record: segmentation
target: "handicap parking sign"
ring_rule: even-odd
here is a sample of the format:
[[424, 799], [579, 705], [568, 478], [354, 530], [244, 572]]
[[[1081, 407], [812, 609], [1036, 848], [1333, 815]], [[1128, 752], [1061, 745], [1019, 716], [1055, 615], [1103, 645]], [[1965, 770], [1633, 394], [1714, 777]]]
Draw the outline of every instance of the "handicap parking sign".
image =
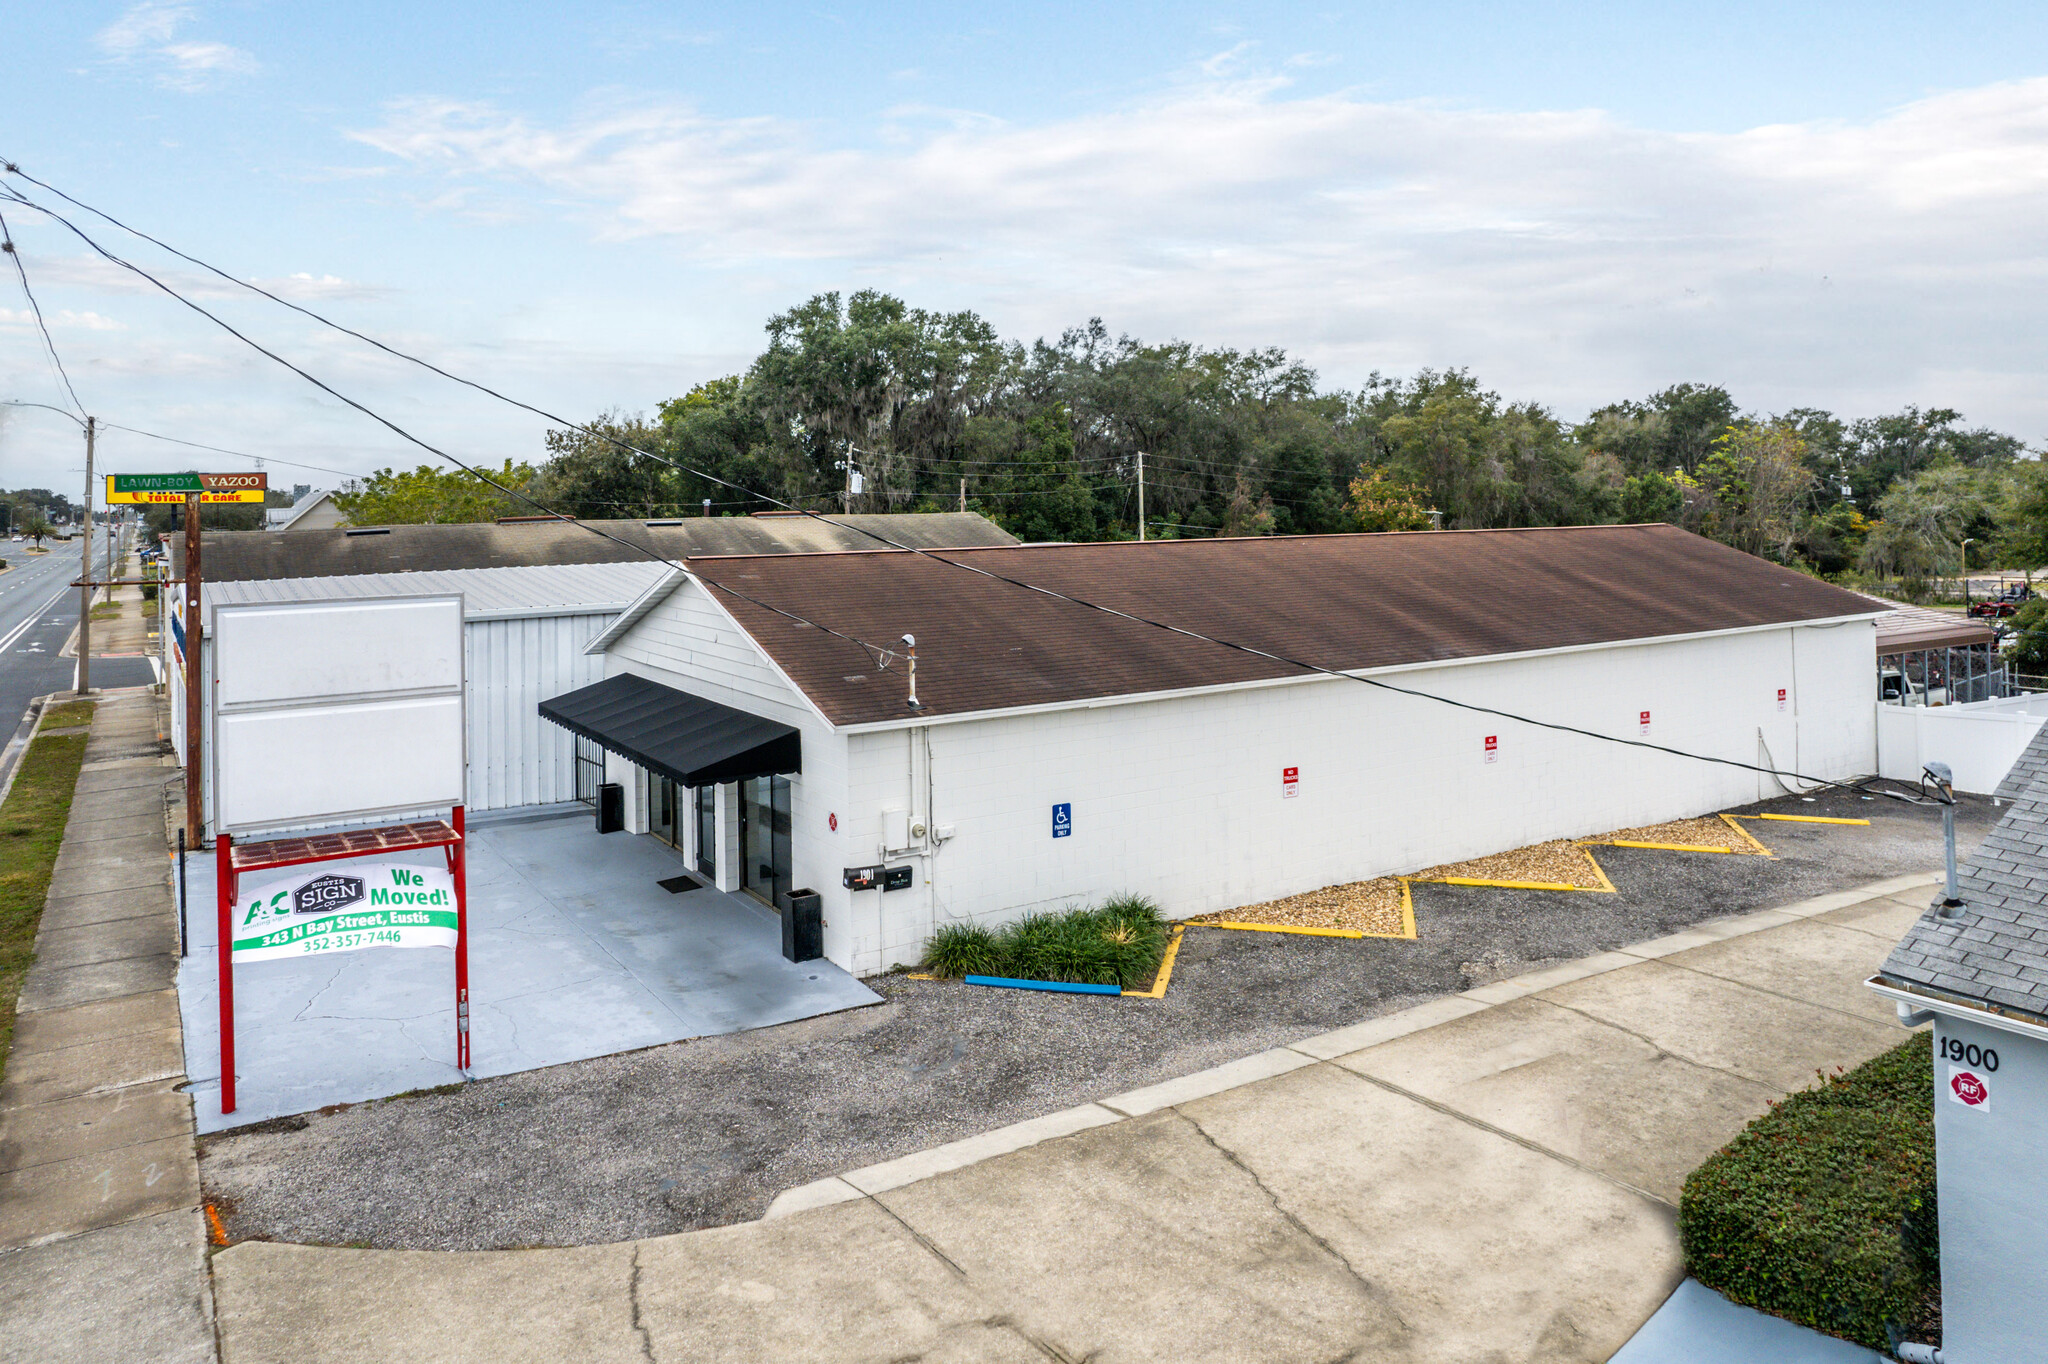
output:
[[1071, 803], [1060, 803], [1052, 806], [1052, 837], [1059, 838], [1071, 836], [1072, 830]]

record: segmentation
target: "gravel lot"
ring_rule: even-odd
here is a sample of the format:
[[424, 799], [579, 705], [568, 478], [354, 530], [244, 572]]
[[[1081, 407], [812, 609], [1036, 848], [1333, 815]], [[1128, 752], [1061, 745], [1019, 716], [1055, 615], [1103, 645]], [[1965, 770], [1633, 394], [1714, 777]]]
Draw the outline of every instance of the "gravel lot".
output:
[[[233, 1239], [451, 1250], [599, 1243], [754, 1219], [783, 1188], [1185, 1073], [1522, 971], [1656, 936], [1692, 923], [1940, 866], [1938, 811], [1833, 795], [1816, 802], [1787, 801], [1750, 808], [1872, 818], [1872, 828], [1774, 823], [1747, 826], [1779, 855], [1770, 858], [1599, 848], [1619, 895], [1529, 892], [1416, 885], [1418, 941], [1351, 940], [1190, 928], [1164, 1000], [1039, 995], [885, 976], [872, 981], [884, 1005], [751, 1033], [693, 1041], [266, 1124], [201, 1140], [202, 1178]], [[1966, 851], [1998, 817], [1989, 800], [1968, 800], [1958, 816]]]

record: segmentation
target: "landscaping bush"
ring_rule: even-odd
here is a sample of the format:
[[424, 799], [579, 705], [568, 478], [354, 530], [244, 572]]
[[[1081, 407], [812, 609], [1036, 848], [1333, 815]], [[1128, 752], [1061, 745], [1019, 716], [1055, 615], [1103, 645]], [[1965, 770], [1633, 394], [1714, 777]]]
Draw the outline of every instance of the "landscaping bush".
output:
[[1127, 895], [1113, 898], [1099, 907], [1031, 915], [995, 931], [973, 924], [949, 925], [938, 930], [927, 945], [923, 966], [934, 974], [952, 978], [972, 974], [1039, 980], [1114, 985], [1125, 988], [1149, 984], [1157, 971], [1169, 930], [1156, 905], [1144, 897]]
[[1691, 1275], [1728, 1298], [1880, 1351], [1890, 1347], [1887, 1326], [1903, 1330], [1925, 1319], [1939, 1287], [1931, 1039], [1922, 1033], [1863, 1066], [1781, 1101], [1688, 1177], [1681, 1198], [1678, 1231]]
[[947, 925], [938, 929], [928, 943], [923, 963], [925, 970], [938, 975], [955, 978], [971, 974], [998, 974], [1004, 962], [995, 934], [979, 924], [964, 923]]

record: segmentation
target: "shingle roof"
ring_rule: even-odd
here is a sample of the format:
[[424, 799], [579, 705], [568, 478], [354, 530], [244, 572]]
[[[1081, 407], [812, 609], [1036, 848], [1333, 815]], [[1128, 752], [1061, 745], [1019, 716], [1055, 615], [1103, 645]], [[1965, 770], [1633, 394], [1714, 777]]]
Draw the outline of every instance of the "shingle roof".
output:
[[[1016, 545], [1018, 540], [977, 513], [835, 514], [829, 522], [806, 516], [689, 517], [667, 522], [630, 520], [404, 525], [352, 532], [341, 528], [297, 530], [286, 536], [266, 531], [202, 533], [202, 577], [210, 583], [484, 568], [655, 561], [632, 545], [674, 560], [704, 556], [810, 553], [876, 549], [880, 543], [860, 530], [872, 530], [897, 542], [923, 548]], [[183, 538], [171, 537], [173, 574], [183, 574]], [[599, 528], [618, 540], [594, 534], [584, 526]]]
[[[1666, 525], [1033, 546], [959, 551], [943, 556], [1208, 635], [1347, 671], [1493, 656], [1805, 621], [1873, 616], [1881, 608], [1861, 597]], [[721, 585], [877, 646], [891, 648], [906, 631], [918, 639], [921, 715], [955, 714], [1299, 676], [1297, 667], [1077, 607], [911, 553], [872, 553], [694, 560], [689, 567], [831, 720], [842, 725], [901, 719], [907, 716], [901, 668], [882, 671], [862, 648], [715, 588]]]
[[1879, 977], [1891, 985], [1923, 991], [2039, 1023], [2048, 1023], [2048, 898], [2048, 727], [2041, 729], [2015, 766], [2034, 774], [1958, 874], [1958, 890], [1966, 907], [1955, 921], [1938, 919], [1939, 899], [1909, 930], [1880, 968]]
[[2018, 799], [2048, 772], [2048, 745], [2042, 744], [2043, 735], [2048, 735], [2048, 727], [2044, 727], [2014, 763], [1993, 793], [1996, 799], [2010, 802]]

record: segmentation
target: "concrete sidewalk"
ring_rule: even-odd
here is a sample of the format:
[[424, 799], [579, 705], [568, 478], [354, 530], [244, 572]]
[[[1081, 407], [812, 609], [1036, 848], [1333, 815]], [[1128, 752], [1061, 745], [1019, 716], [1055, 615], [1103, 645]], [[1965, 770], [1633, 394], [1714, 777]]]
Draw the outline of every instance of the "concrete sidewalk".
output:
[[246, 1242], [214, 1258], [223, 1357], [232, 1364], [261, 1361], [854, 1360], [1607, 1360], [1681, 1281], [1673, 1211], [1684, 1175], [1775, 1099], [1824, 1069], [1855, 1064], [1903, 1040], [1888, 1008], [1860, 985], [1923, 904], [1933, 876], [1914, 876], [1734, 919], [1488, 986], [1200, 1073], [787, 1192], [762, 1222], [605, 1247], [484, 1253], [353, 1251]]
[[0, 1089], [0, 1321], [0, 1360], [199, 1363], [215, 1357], [190, 1099], [177, 1088], [185, 1077], [173, 977], [178, 935], [164, 839], [165, 782], [177, 775], [163, 754], [154, 695], [119, 691], [100, 697], [36, 941], [36, 959], [23, 988], [5, 1087]]

